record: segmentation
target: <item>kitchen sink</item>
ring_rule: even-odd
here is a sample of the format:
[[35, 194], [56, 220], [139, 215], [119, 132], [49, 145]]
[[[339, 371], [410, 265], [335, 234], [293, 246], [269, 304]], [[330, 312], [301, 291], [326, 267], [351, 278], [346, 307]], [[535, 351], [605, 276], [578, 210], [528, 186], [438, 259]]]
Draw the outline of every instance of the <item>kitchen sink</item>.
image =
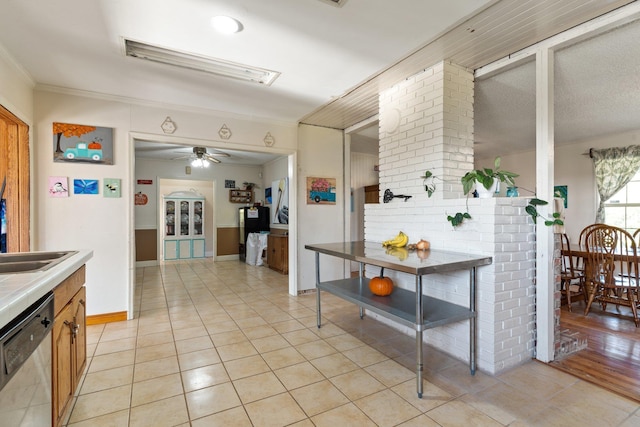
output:
[[52, 252], [28, 252], [0, 254], [0, 274], [32, 273], [44, 271], [50, 268], [78, 252], [76, 251], [54, 251]]

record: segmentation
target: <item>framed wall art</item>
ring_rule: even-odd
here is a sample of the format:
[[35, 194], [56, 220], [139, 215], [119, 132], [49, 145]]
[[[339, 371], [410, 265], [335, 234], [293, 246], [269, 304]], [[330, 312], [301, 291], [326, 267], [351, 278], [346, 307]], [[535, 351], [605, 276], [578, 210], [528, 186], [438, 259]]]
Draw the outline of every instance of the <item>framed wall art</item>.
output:
[[288, 178], [283, 178], [272, 182], [272, 203], [275, 203], [275, 207], [272, 211], [273, 215], [273, 224], [288, 224], [289, 208]]
[[100, 127], [96, 126], [53, 122], [53, 158], [54, 162], [74, 163], [85, 163], [107, 165], [113, 165], [113, 128]]
[[103, 188], [103, 196], [111, 198], [117, 198], [121, 197], [121, 179], [105, 178]]
[[94, 195], [99, 193], [99, 184], [98, 180], [92, 179], [74, 179], [74, 194], [81, 194]]
[[48, 179], [48, 190], [50, 197], [68, 197], [69, 195], [68, 178], [65, 176], [50, 176]]
[[307, 177], [306, 193], [307, 195], [307, 204], [313, 204], [336, 205], [336, 178], [311, 177]]
[[565, 210], [568, 206], [568, 188], [565, 184], [560, 186], [554, 186], [554, 197], [559, 197], [563, 199]]

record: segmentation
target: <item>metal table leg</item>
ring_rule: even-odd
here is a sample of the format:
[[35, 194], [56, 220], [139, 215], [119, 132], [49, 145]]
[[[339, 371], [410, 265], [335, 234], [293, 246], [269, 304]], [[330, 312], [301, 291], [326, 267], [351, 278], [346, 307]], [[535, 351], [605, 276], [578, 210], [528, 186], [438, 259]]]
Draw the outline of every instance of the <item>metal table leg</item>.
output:
[[[364, 270], [363, 272], [364, 265], [363, 263], [359, 263], [359, 283], [361, 294], [362, 292], [364, 274]], [[359, 315], [362, 320], [364, 317], [364, 309], [361, 305], [359, 308]]]
[[418, 398], [422, 398], [423, 390], [422, 376], [423, 370], [423, 309], [422, 286], [422, 276], [416, 276], [416, 344], [416, 349], [417, 359], [416, 370], [417, 392]]
[[320, 276], [319, 257], [320, 253], [315, 251], [315, 265], [316, 287], [317, 319], [317, 327], [321, 329], [321, 301], [319, 285], [320, 281]]
[[471, 375], [475, 375], [476, 369], [476, 330], [477, 326], [476, 317], [476, 282], [477, 276], [476, 267], [472, 267], [470, 271], [470, 309], [472, 316], [470, 319], [470, 371]]

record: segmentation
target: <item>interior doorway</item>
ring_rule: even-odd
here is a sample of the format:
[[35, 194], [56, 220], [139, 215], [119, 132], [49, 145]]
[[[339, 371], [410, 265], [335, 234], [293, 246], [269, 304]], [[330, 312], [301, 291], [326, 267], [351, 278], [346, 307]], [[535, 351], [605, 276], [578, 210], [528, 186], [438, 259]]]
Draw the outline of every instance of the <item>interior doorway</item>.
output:
[[[287, 177], [290, 187], [290, 206], [296, 206], [297, 176], [297, 154], [289, 149], [277, 149], [249, 151], [239, 150], [234, 144], [225, 144], [224, 147], [206, 144], [201, 140], [192, 141], [182, 138], [178, 139], [174, 137], [131, 133], [130, 138], [130, 156], [135, 159], [131, 164], [131, 174], [134, 178], [130, 184], [130, 192], [135, 196], [130, 204], [131, 229], [130, 234], [130, 245], [132, 256], [129, 273], [129, 315], [133, 316], [135, 276], [137, 264], [135, 258], [137, 228], [139, 224], [140, 212], [134, 201], [142, 190], [146, 196], [148, 207], [152, 207], [153, 232], [157, 234], [158, 220], [157, 207], [158, 192], [156, 188], [160, 175], [165, 179], [184, 179], [187, 171], [187, 160], [183, 158], [180, 162], [171, 157], [170, 151], [178, 147], [189, 150], [194, 145], [205, 145], [209, 150], [231, 153], [231, 159], [235, 158], [239, 162], [261, 162], [250, 165], [257, 173], [254, 178], [239, 174], [247, 164], [233, 164], [225, 157], [220, 165], [208, 168], [210, 173], [203, 175], [203, 170], [190, 169], [192, 179], [211, 181], [213, 188], [212, 200], [221, 202], [220, 206], [226, 205], [227, 216], [223, 219], [217, 206], [214, 210], [217, 212], [211, 215], [212, 223], [213, 242], [227, 234], [220, 234], [220, 230], [228, 230], [237, 226], [237, 206], [228, 202], [229, 189], [225, 187], [225, 181], [236, 174], [234, 186], [241, 186], [244, 180], [263, 183], [267, 188], [275, 178]], [[289, 241], [288, 262], [289, 268], [288, 281], [289, 295], [297, 295], [298, 290], [297, 277], [297, 209], [290, 209], [288, 231]], [[142, 161], [136, 149], [136, 144], [141, 141], [153, 145], [153, 153], [166, 156], [163, 162], [157, 159], [158, 163]], [[259, 200], [265, 198], [265, 188], [259, 190]], [[217, 261], [237, 259], [237, 255], [231, 255]], [[275, 163], [279, 165], [278, 170], [274, 173], [271, 166]], [[214, 263], [217, 257], [217, 250], [213, 249]], [[148, 264], [158, 265], [157, 259]], [[140, 184], [151, 181], [152, 185]]]

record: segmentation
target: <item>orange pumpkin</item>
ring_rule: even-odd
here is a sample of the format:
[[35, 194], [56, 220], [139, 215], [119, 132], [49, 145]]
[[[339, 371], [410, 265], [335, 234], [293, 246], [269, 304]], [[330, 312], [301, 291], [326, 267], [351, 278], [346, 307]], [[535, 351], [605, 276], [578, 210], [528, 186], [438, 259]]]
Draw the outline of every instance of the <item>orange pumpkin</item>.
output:
[[101, 149], [102, 147], [100, 143], [95, 141], [92, 142], [88, 144], [88, 146], [89, 149]]
[[392, 279], [388, 277], [383, 276], [384, 269], [381, 269], [380, 276], [377, 276], [370, 279], [369, 284], [369, 288], [371, 292], [375, 295], [380, 296], [387, 296], [391, 294], [393, 290], [394, 285]]

